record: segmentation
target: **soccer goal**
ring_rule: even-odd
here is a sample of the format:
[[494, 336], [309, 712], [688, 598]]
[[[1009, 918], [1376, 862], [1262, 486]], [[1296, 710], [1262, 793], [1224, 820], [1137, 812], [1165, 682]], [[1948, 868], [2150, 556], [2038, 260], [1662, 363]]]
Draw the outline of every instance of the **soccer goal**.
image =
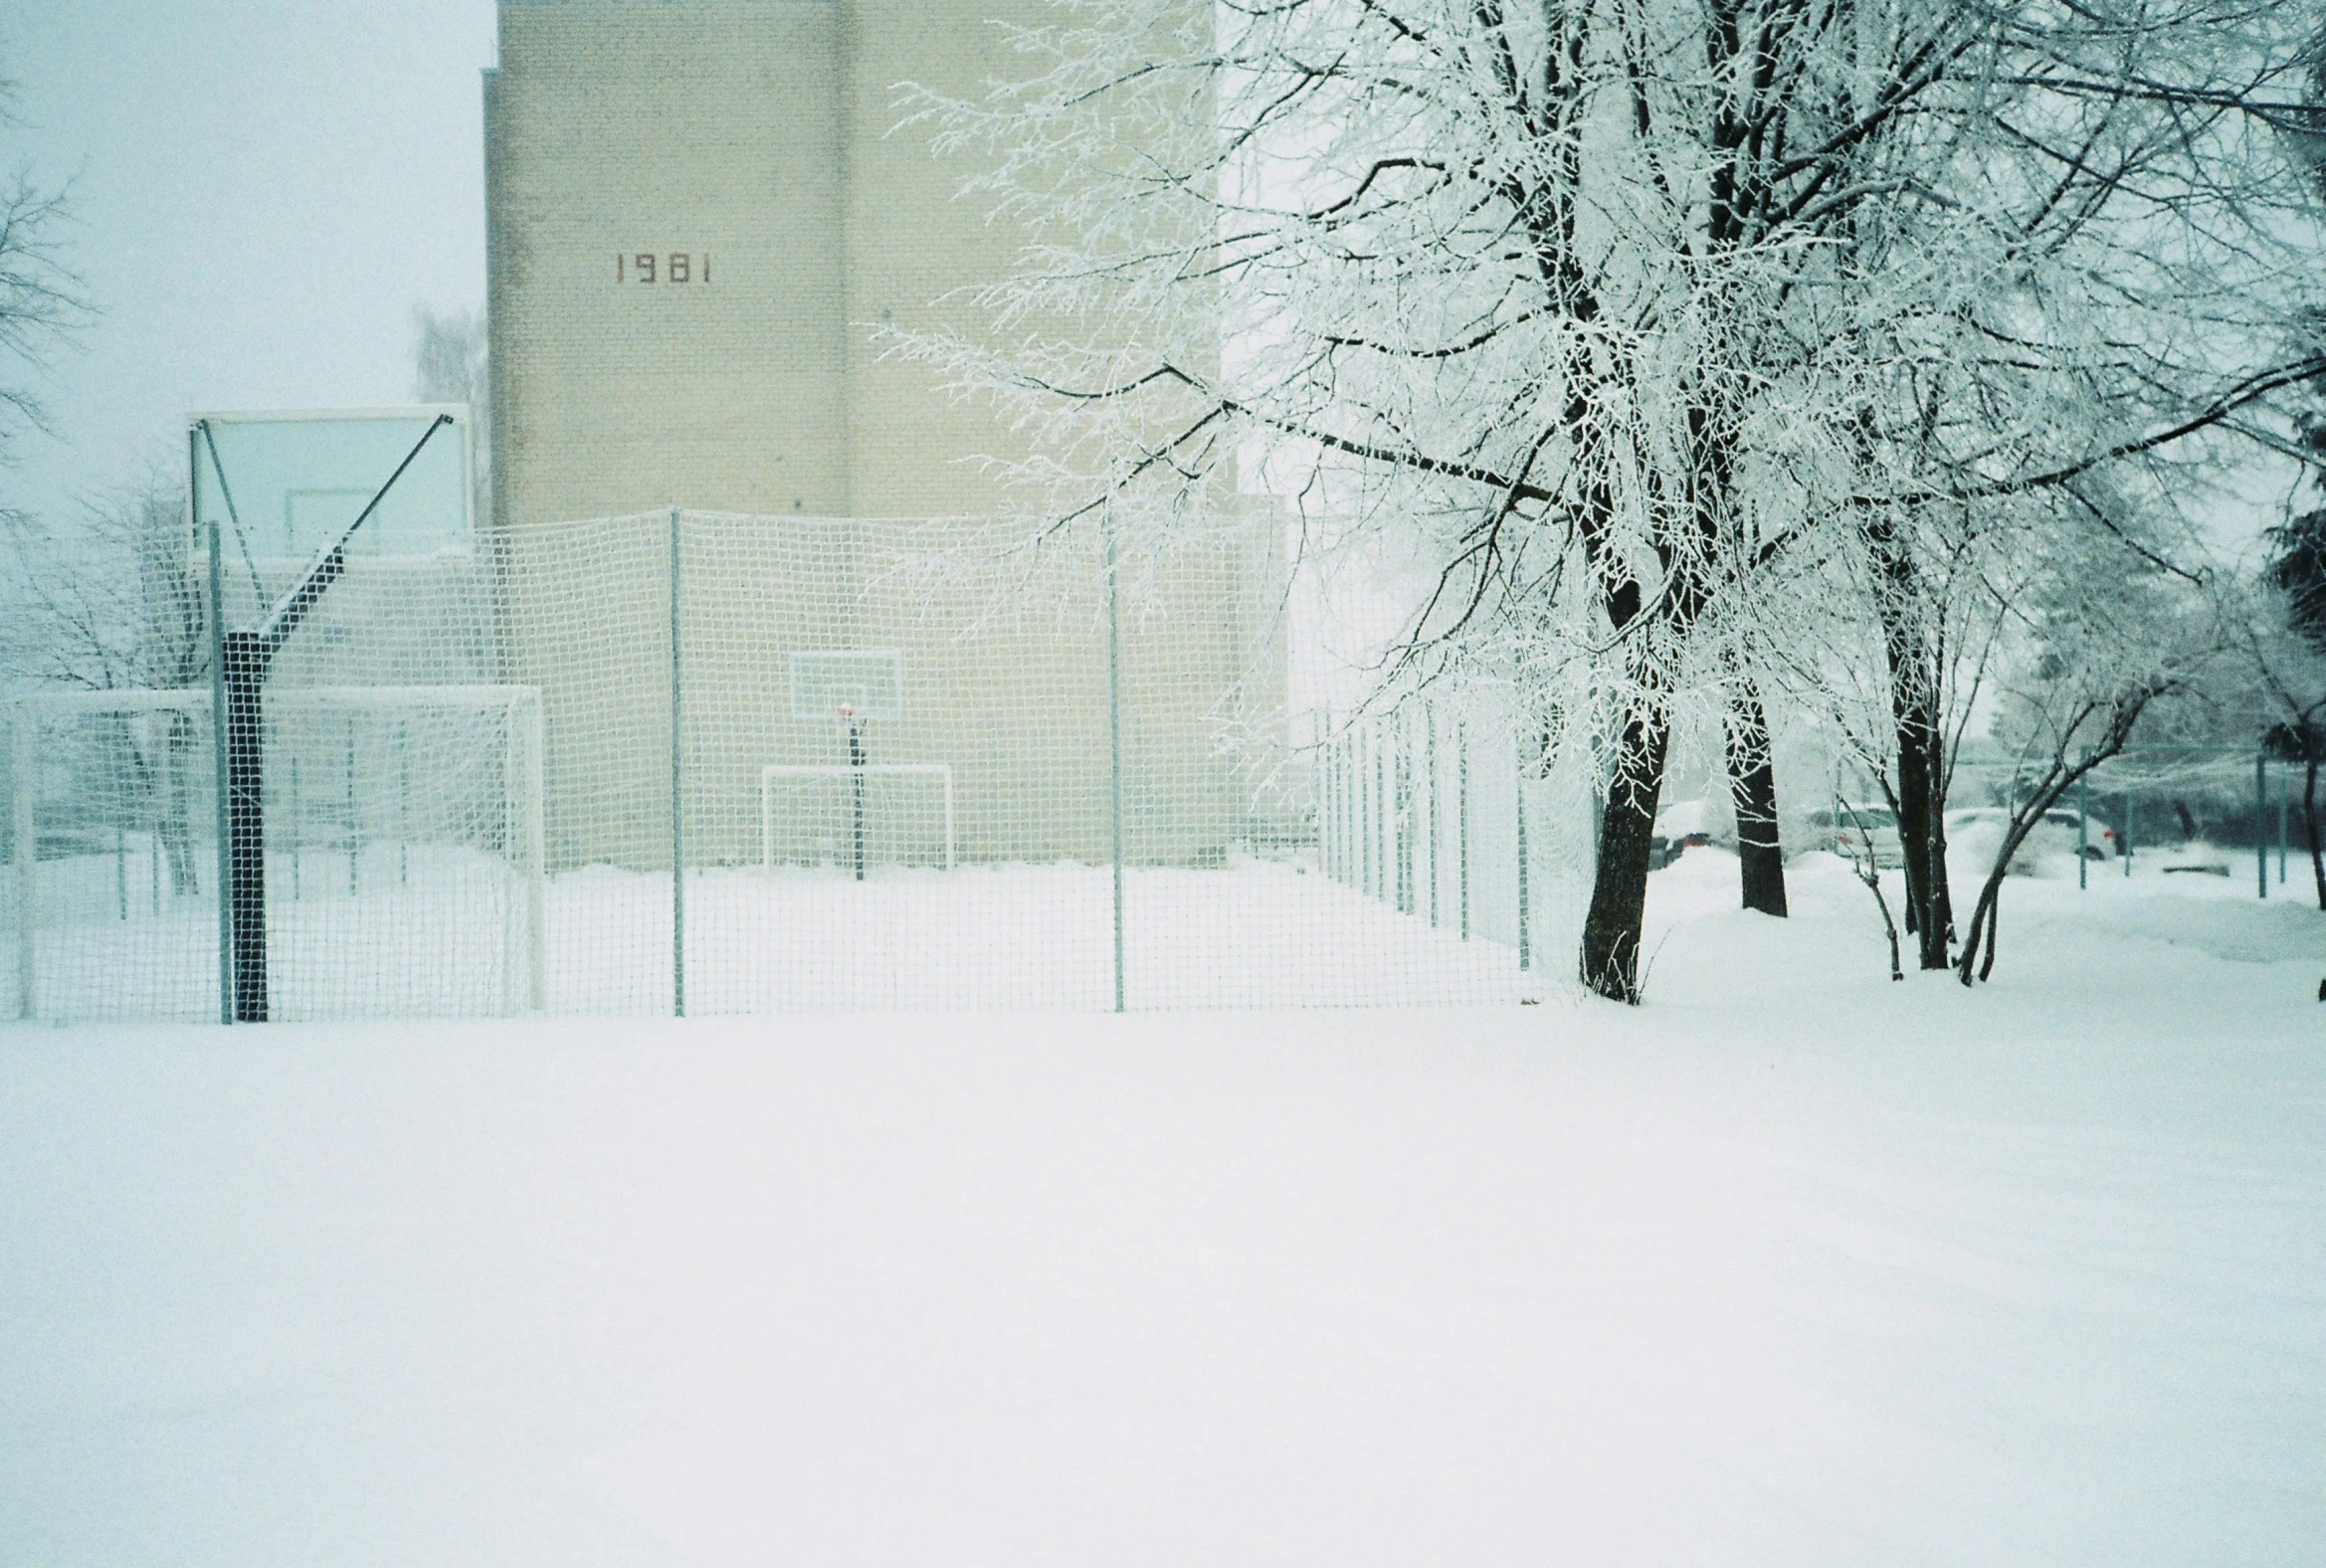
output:
[[853, 871], [861, 880], [869, 869], [919, 867], [952, 871], [956, 863], [954, 777], [950, 765], [935, 763], [768, 765], [761, 772], [762, 865], [771, 871], [786, 867]]
[[[504, 686], [288, 686], [271, 692], [265, 720], [265, 941], [287, 1018], [510, 1012], [542, 1006], [543, 862], [541, 705], [534, 687]], [[22, 1018], [218, 1017], [230, 1000], [229, 952], [236, 913], [226, 892], [212, 690], [191, 688], [58, 691], [21, 695], [0, 708], [8, 724], [8, 919], [14, 946], [15, 1013]]]

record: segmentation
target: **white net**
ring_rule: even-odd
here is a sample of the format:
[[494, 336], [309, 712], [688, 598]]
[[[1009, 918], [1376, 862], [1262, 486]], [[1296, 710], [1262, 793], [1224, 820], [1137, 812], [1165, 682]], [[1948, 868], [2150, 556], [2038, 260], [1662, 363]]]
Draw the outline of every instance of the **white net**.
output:
[[[1263, 516], [1165, 560], [1111, 564], [1096, 541], [1028, 543], [993, 524], [684, 512], [500, 529], [467, 552], [353, 560], [264, 669], [257, 763], [220, 744], [210, 690], [27, 695], [9, 707], [11, 1011], [43, 1018], [219, 1016], [263, 969], [267, 1018], [469, 1013], [1383, 1005], [1516, 1000], [1558, 948], [1554, 869], [1521, 900], [1519, 868], [1576, 839], [1555, 780], [1525, 783], [1509, 723], [1417, 699], [1343, 718], [1294, 711], [1295, 625], [1275, 525]], [[226, 629], [254, 627], [294, 582], [297, 566], [239, 558], [229, 542], [217, 563]], [[239, 767], [264, 775], [251, 830], [219, 805]], [[238, 832], [263, 834], [263, 886], [233, 875]], [[1536, 840], [1519, 851], [1522, 787]]]

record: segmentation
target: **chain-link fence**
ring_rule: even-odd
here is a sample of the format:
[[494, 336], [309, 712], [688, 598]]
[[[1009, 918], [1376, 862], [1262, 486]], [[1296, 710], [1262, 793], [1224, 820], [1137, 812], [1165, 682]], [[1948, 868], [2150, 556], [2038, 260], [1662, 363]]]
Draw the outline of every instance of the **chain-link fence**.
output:
[[1299, 651], [1278, 531], [1263, 517], [1159, 560], [1115, 560], [1103, 532], [1030, 540], [991, 524], [665, 512], [487, 532], [473, 552], [353, 559], [275, 649], [258, 635], [304, 569], [197, 541], [216, 614], [207, 684], [172, 690], [22, 690], [7, 702], [3, 1016], [50, 1019], [381, 1017], [520, 1012], [748, 1012], [866, 1008], [1158, 1008], [1498, 1002], [1519, 999], [1555, 942], [1537, 908], [1581, 835], [1531, 803], [1508, 724], [1418, 701], [1356, 721], [1296, 712], [1288, 674]]

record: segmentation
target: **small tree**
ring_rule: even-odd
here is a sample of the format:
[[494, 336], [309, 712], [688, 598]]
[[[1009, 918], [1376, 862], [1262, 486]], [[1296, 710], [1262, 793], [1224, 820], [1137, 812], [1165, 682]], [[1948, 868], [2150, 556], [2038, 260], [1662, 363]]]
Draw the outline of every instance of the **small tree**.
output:
[[487, 333], [483, 313], [467, 310], [440, 313], [423, 304], [414, 311], [415, 393], [425, 402], [465, 404], [469, 408], [475, 453], [474, 481], [476, 513], [481, 520], [489, 518], [491, 495], [491, 417]]
[[2245, 644], [2269, 716], [2263, 744], [2280, 759], [2301, 765], [2304, 771], [2301, 811], [2320, 907], [2326, 910], [2326, 850], [2320, 846], [2317, 789], [2321, 763], [2326, 761], [2326, 509], [2308, 511], [2268, 533], [2273, 554], [2266, 569], [2267, 601]]
[[[88, 500], [70, 530], [46, 529], [21, 516], [5, 519], [0, 532], [0, 593], [16, 607], [0, 635], [0, 679], [34, 685], [100, 690], [198, 686], [208, 672], [207, 584], [189, 546], [183, 481], [157, 465], [135, 482]], [[190, 892], [198, 883], [189, 826], [188, 761], [201, 739], [185, 712], [174, 710], [156, 743], [170, 753], [164, 768], [128, 718], [116, 715], [110, 745], [131, 792], [153, 795], [169, 779], [169, 798], [152, 801], [175, 888]]]
[[2153, 703], [2169, 694], [2190, 690], [2226, 645], [2218, 608], [2207, 590], [2163, 571], [2131, 572], [2121, 553], [2082, 549], [2055, 553], [2040, 576], [2011, 594], [1996, 724], [1997, 736], [2018, 752], [2014, 794], [2000, 847], [1982, 884], [1955, 968], [1965, 986], [1990, 976], [1997, 956], [2000, 893], [2010, 866], [2041, 818], [2097, 767], [2121, 753]]

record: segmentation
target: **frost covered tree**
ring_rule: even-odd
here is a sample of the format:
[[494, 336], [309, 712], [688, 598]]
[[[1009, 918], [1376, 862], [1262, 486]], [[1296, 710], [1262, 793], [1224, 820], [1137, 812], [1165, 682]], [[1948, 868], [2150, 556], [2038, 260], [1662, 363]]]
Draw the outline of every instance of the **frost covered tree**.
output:
[[1584, 749], [1608, 785], [1578, 972], [1603, 995], [1635, 999], [1650, 836], [1677, 705], [1707, 698], [1732, 705], [1741, 806], [1755, 812], [1774, 778], [1754, 765], [1758, 676], [1806, 634], [1792, 617], [1858, 595], [1888, 663], [1901, 818], [1920, 847], [1908, 889], [1926, 968], [1947, 963], [1941, 798], [1933, 778], [1946, 605], [1932, 564], [2076, 520], [2082, 480], [2179, 453], [2319, 364], [2288, 364], [2268, 331], [2296, 252], [2265, 107], [2296, 67], [2310, 8], [1927, 4], [1927, 0], [1252, 0], [1214, 10], [1171, 0], [1064, 0], [1058, 26], [1021, 33], [1030, 78], [979, 102], [922, 102], [947, 143], [988, 149], [979, 191], [1037, 236], [1022, 274], [986, 290], [990, 333], [903, 341], [1035, 433], [1036, 456], [1007, 465], [1047, 529], [1097, 517], [1157, 548], [1198, 532], [1235, 462], [1256, 455], [1304, 511], [1308, 549], [1392, 548], [1427, 568], [1400, 653], [1422, 676], [1491, 680], [1519, 692], [1547, 754]]
[[2326, 910], [2326, 846], [2320, 846], [2317, 781], [2326, 757], [2326, 508], [2307, 510], [2272, 531], [2262, 603], [2246, 628], [2244, 650], [2259, 688], [2267, 723], [2263, 743], [2279, 757], [2304, 769], [2300, 807], [2320, 907]]
[[[8, 520], [0, 544], [0, 594], [13, 608], [0, 629], [0, 681], [79, 689], [179, 688], [200, 685], [207, 677], [209, 644], [206, 583], [187, 542], [184, 480], [157, 464], [134, 482], [87, 499], [67, 527], [49, 527], [22, 515]], [[198, 883], [186, 786], [199, 737], [191, 717], [179, 710], [153, 739], [116, 714], [109, 743], [126, 789], [170, 795], [154, 803], [173, 888], [191, 892]]]
[[479, 519], [490, 518], [490, 442], [491, 420], [486, 328], [483, 313], [470, 310], [439, 312], [424, 304], [414, 309], [413, 328], [414, 391], [423, 402], [465, 404], [470, 409], [474, 456], [475, 504]]
[[[0, 180], [0, 468], [5, 466], [15, 443], [28, 429], [42, 429], [47, 421], [38, 382], [50, 361], [92, 317], [93, 309], [80, 279], [65, 259], [72, 216], [68, 190], [43, 183], [22, 165]], [[0, 134], [15, 127], [13, 85], [0, 80]], [[0, 494], [0, 517], [19, 518], [21, 512]]]
[[[1980, 589], [1993, 607], [1986, 664], [1992, 683], [1992, 735], [2014, 762], [2014, 796], [1998, 846], [1964, 927], [1956, 973], [1965, 986], [1988, 977], [1996, 961], [2002, 887], [2011, 866], [2041, 819], [2095, 769], [2121, 754], [2166, 699], [2191, 695], [2193, 708], [2206, 705], [2208, 677], [2232, 643], [2229, 618], [2235, 598], [2217, 580], [2128, 559], [2112, 536], [2062, 527], [2046, 532], [2039, 547], [2017, 552], [2011, 579], [1987, 578]], [[2147, 519], [2119, 499], [2110, 518], [2124, 536], [2138, 538]]]

